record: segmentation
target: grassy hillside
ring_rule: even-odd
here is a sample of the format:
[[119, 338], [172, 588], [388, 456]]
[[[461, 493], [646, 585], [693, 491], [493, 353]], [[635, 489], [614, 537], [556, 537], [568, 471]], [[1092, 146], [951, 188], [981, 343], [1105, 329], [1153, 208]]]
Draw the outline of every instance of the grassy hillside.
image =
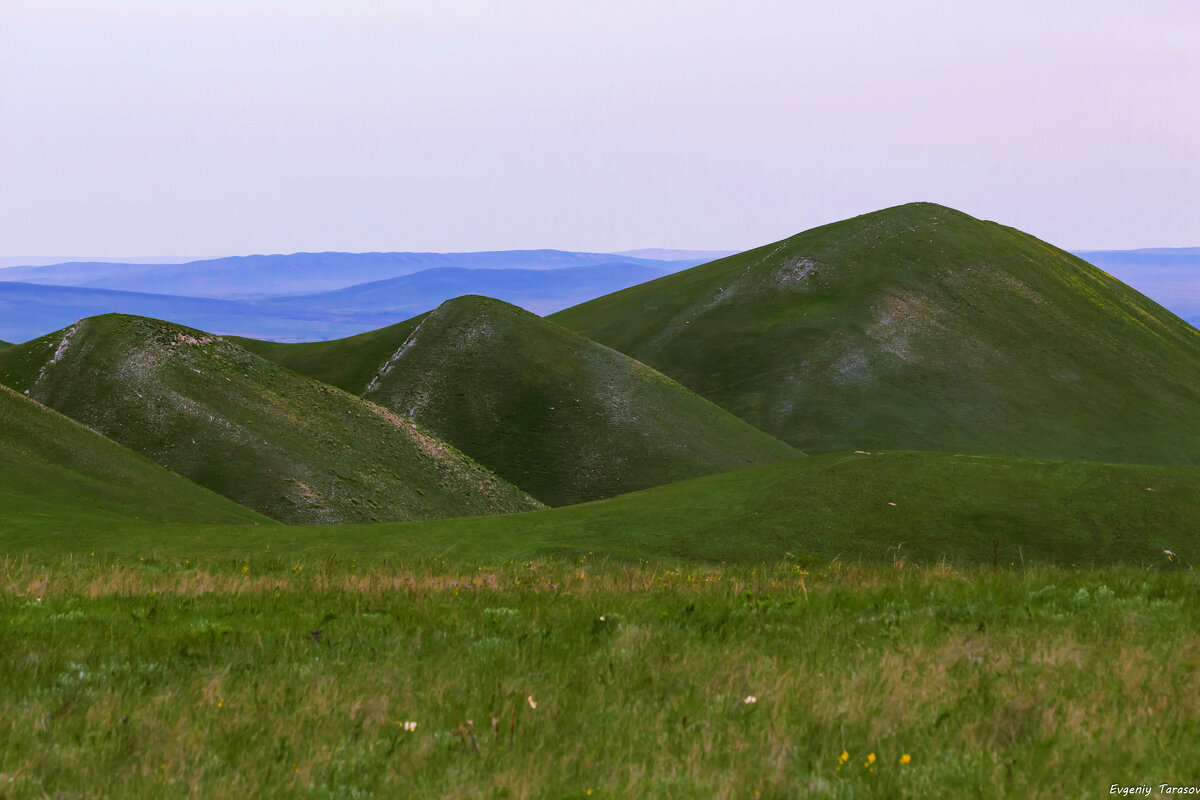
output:
[[514, 306], [488, 298], [468, 296], [449, 301], [425, 316], [381, 331], [337, 342], [287, 345], [243, 342], [245, 346], [292, 369], [329, 382], [411, 418], [541, 500], [555, 506], [596, 499], [674, 481], [751, 466], [794, 456], [796, 452], [645, 366]]
[[109, 315], [82, 320], [70, 329], [0, 352], [0, 381], [54, 408], [208, 488], [271, 517], [287, 522], [338, 523], [500, 513], [537, 507], [532, 499], [402, 417], [344, 392], [290, 372], [227, 341], [195, 330], [139, 317]]
[[166, 537], [153, 525], [91, 535], [83, 545], [75, 534], [38, 536], [0, 537], [7, 553], [25, 552], [40, 559], [94, 551], [104, 556], [157, 556], [174, 562], [186, 557], [245, 558], [384, 560], [474, 566], [531, 558], [588, 556], [630, 562], [659, 559], [731, 564], [860, 562], [908, 562], [991, 566], [997, 553], [1003, 566], [1027, 564], [1170, 566], [1164, 548], [1187, 566], [1200, 560], [1200, 535], [1194, 523], [1200, 503], [1200, 468], [1187, 466], [1121, 465], [911, 452], [811, 456], [667, 485], [600, 501], [527, 514], [338, 528], [283, 526], [252, 531], [201, 525]]
[[920, 203], [897, 207], [810, 230], [794, 237], [600, 298], [551, 316], [552, 320], [643, 361], [769, 433], [810, 452], [884, 447], [1087, 459], [1101, 461], [1195, 463], [1200, 461], [1200, 332], [1099, 269], [1022, 232], [936, 205]]
[[1164, 248], [1162, 249], [1115, 251], [1076, 251], [1075, 255], [1103, 270], [1150, 297], [1194, 326], [1200, 326], [1200, 248]]
[[729, 563], [763, 563], [794, 557], [802, 561], [910, 559], [926, 563], [991, 564], [996, 541], [1003, 562], [1055, 563], [1060, 565], [1163, 564], [1165, 548], [1192, 563], [1200, 560], [1200, 535], [1194, 523], [1200, 504], [1200, 468], [1184, 466], [1119, 465], [911, 452], [875, 454], [824, 454], [677, 483], [594, 503], [491, 520], [465, 519], [355, 530], [355, 536], [379, 537], [373, 547], [408, 548], [413, 556], [445, 553], [479, 561], [591, 552], [628, 560], [665, 557]]
[[183, 478], [109, 440], [70, 419], [0, 385], [0, 526], [11, 533], [32, 534], [26, 543], [37, 544], [50, 531], [79, 532], [113, 521], [239, 523], [270, 522], [265, 518]]
[[0, 350], [4, 350], [14, 345], [8, 342], [0, 341]]

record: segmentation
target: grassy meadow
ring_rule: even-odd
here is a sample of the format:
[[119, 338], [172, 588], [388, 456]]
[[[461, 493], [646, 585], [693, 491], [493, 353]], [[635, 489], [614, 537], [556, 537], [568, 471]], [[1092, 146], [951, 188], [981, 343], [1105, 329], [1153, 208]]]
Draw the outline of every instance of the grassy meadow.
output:
[[1092, 797], [1117, 784], [1198, 781], [1195, 753], [1200, 736], [1200, 590], [1194, 572], [1168, 557], [1139, 568], [961, 567], [906, 562], [899, 553], [883, 563], [693, 564], [587, 556], [496, 562], [313, 553], [278, 540], [237, 558], [161, 542], [137, 556], [45, 551], [0, 559], [0, 755], [0, 797], [931, 797], [935, 796]]

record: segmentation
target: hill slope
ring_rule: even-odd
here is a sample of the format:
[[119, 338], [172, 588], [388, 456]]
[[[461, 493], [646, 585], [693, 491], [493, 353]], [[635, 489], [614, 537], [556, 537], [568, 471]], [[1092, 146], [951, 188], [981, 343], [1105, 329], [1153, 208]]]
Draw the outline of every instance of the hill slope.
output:
[[111, 555], [222, 553], [223, 558], [260, 557], [270, 543], [270, 556], [318, 561], [323, 557], [432, 559], [465, 566], [473, 574], [477, 565], [552, 556], [610, 558], [621, 560], [670, 559], [749, 564], [791, 561], [799, 565], [907, 561], [991, 565], [996, 554], [1004, 570], [1047, 563], [1081, 567], [1116, 564], [1170, 567], [1164, 548], [1186, 566], [1200, 562], [1200, 533], [1194, 523], [1200, 502], [1200, 468], [1191, 466], [1121, 465], [937, 453], [876, 451], [870, 454], [822, 454], [675, 483], [600, 501], [527, 514], [357, 526], [336, 530], [298, 526], [225, 529], [210, 525], [164, 537], [160, 527], [143, 525], [81, 538], [71, 533], [17, 541], [0, 529], [0, 543], [8, 552], [77, 553], [84, 547]]
[[1200, 468], [1191, 466], [1121, 465], [937, 453], [876, 451], [870, 454], [823, 454], [662, 486], [594, 503], [490, 520], [462, 519], [354, 530], [401, 554], [406, 540], [412, 556], [444, 553], [444, 558], [489, 560], [590, 552], [627, 559], [670, 557], [714, 562], [749, 563], [795, 558], [800, 561], [891, 561], [896, 558], [991, 565], [996, 549], [1005, 567], [1015, 562], [1073, 564], [1166, 564], [1165, 548], [1192, 564], [1200, 560], [1200, 534], [1193, 523], [1200, 505]]
[[1200, 327], [1200, 248], [1160, 248], [1145, 250], [1113, 251], [1078, 251], [1074, 254], [1105, 271], [1153, 299], [1194, 326]]
[[448, 301], [431, 313], [393, 327], [343, 341], [297, 345], [243, 342], [244, 346], [297, 371], [336, 385], [413, 419], [544, 502], [555, 506], [595, 499], [672, 481], [759, 464], [795, 455], [795, 451], [732, 416], [647, 367], [514, 306], [489, 298], [469, 296]]
[[281, 521], [333, 523], [411, 519], [527, 510], [537, 505], [522, 493], [407, 420], [352, 395], [289, 372], [218, 337], [167, 323], [116, 314], [83, 320], [67, 330], [0, 352], [0, 380], [206, 487]]
[[1022, 232], [932, 204], [909, 204], [817, 228], [783, 241], [630, 288], [553, 315], [550, 319], [647, 363], [760, 428], [806, 451], [829, 451], [881, 447], [1089, 459], [1098, 461], [1195, 463], [1200, 460], [1200, 332], [1102, 271]]
[[248, 523], [270, 521], [159, 466], [54, 411], [0, 385], [0, 526], [21, 532], [28, 523], [58, 529], [93, 528], [103, 520], [171, 522]]

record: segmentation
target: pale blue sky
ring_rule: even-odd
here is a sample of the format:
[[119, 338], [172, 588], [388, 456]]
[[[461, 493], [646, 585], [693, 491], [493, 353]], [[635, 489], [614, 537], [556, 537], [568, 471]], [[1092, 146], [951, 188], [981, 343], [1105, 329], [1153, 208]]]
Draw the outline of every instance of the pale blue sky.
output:
[[0, 255], [214, 255], [305, 250], [467, 250], [542, 247], [607, 250], [655, 246], [723, 249], [755, 246], [825, 222], [911, 200], [932, 200], [1020, 227], [1070, 249], [1200, 245], [1200, 4], [1192, 2], [822, 2], [485, 2], [366, 2], [362, 0], [0, 0]]

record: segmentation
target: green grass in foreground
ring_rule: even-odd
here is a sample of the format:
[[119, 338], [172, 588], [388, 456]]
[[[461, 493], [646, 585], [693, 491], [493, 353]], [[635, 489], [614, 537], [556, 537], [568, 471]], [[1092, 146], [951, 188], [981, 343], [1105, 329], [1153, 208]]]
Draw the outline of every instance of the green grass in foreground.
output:
[[0, 795], [7, 797], [632, 797], [1050, 797], [1107, 795], [1111, 783], [1199, 782], [1200, 698], [1194, 687], [1200, 656], [1200, 591], [1195, 574], [1165, 561], [1149, 570], [962, 570], [906, 564], [749, 567], [598, 563], [583, 559], [456, 568], [435, 562], [280, 557], [265, 551], [255, 557], [0, 560]]

